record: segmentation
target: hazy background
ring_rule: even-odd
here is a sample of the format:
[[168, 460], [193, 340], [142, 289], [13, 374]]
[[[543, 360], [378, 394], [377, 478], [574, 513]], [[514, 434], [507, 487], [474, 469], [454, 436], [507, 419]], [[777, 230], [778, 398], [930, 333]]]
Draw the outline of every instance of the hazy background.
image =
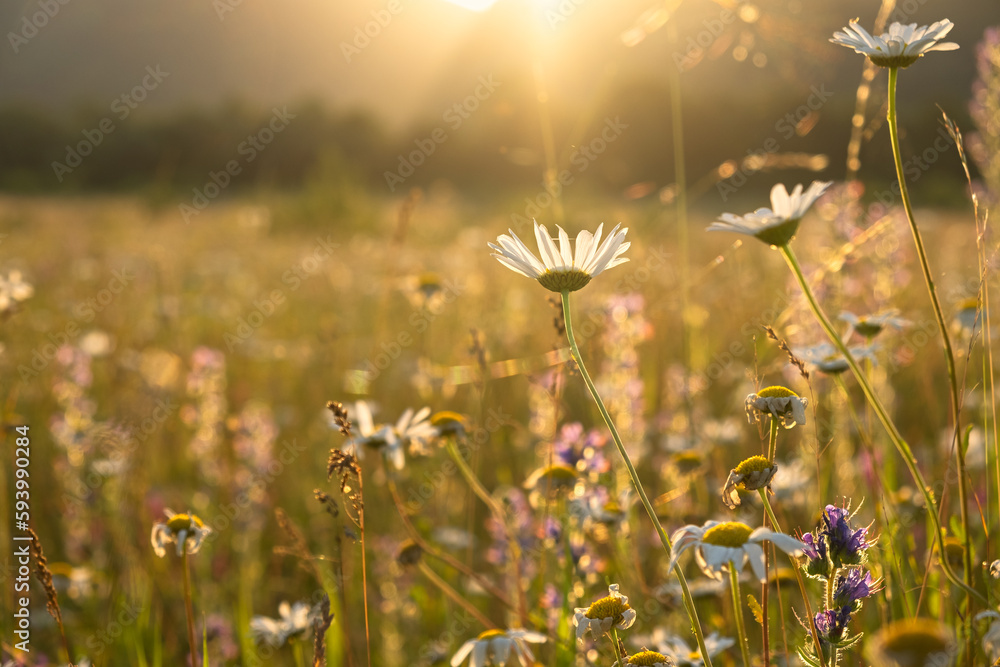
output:
[[[470, 197], [537, 193], [545, 166], [546, 126], [552, 127], [551, 158], [558, 168], [572, 168], [573, 149], [598, 136], [608, 117], [629, 126], [575, 182], [627, 197], [652, 195], [674, 182], [668, 70], [681, 63], [686, 156], [692, 189], [720, 204], [712, 175], [719, 165], [761, 148], [770, 137], [786, 152], [829, 156], [823, 178], [841, 179], [863, 58], [826, 40], [853, 16], [870, 29], [880, 2], [687, 0], [673, 16], [676, 43], [661, 26], [673, 4], [646, 0], [499, 0], [486, 11], [471, 11], [444, 0], [398, 0], [392, 7], [384, 0], [253, 2], [234, 0], [181, 0], [167, 4], [112, 0], [51, 2], [51, 18], [39, 19], [46, 2], [18, 0], [0, 7], [5, 42], [0, 50], [0, 188], [7, 191], [141, 190], [167, 201], [201, 186], [232, 158], [243, 166], [222, 197], [249, 190], [344, 187], [395, 196], [414, 186], [451, 187]], [[926, 24], [947, 16], [957, 25], [947, 39], [961, 43], [961, 50], [921, 61], [919, 77], [904, 71], [899, 79], [905, 149], [917, 154], [933, 141], [938, 119], [927, 110], [937, 103], [966, 129], [976, 44], [988, 26], [1000, 24], [1000, 3], [993, 0], [899, 2], [892, 18]], [[877, 140], [862, 150], [862, 176], [880, 182], [893, 177], [881, 112], [886, 74], [878, 74], [865, 119]], [[401, 186], [390, 189], [385, 175], [437, 127], [448, 137]], [[266, 125], [275, 106], [296, 117], [252, 162], [239, 153], [240, 143]], [[114, 128], [73, 171], [57, 175], [54, 166], [104, 118], [110, 118]], [[500, 84], [457, 128], [445, 112], [475, 91], [481, 76]], [[142, 85], [148, 66], [168, 74], [122, 117], [121, 96]], [[829, 97], [791, 132], [781, 119], [808, 101], [815, 89]], [[933, 201], [952, 187], [932, 187], [937, 178], [960, 180], [957, 172], [937, 175], [915, 196]], [[775, 178], [757, 173], [748, 179], [752, 191], [769, 188]], [[24, 22], [33, 18], [44, 25], [33, 35]], [[785, 180], [816, 176], [792, 171]], [[698, 38], [707, 49], [690, 51]]]

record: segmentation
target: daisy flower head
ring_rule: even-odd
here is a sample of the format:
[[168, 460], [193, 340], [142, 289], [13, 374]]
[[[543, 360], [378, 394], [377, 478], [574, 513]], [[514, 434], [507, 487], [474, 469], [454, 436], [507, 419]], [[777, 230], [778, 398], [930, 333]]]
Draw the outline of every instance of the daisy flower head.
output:
[[898, 310], [892, 309], [878, 314], [858, 316], [848, 311], [841, 312], [839, 319], [849, 323], [853, 330], [863, 337], [869, 339], [874, 338], [887, 327], [898, 329], [908, 326], [910, 322], [898, 316]]
[[770, 192], [771, 208], [760, 208], [751, 213], [740, 216], [729, 213], [723, 213], [718, 220], [708, 227], [708, 231], [728, 231], [752, 236], [772, 246], [783, 246], [789, 243], [794, 236], [802, 218], [819, 197], [823, 195], [832, 182], [814, 181], [804, 193], [801, 183], [789, 194], [784, 184], [775, 184]]
[[734, 509], [741, 504], [738, 490], [752, 491], [765, 488], [770, 492], [770, 483], [779, 467], [763, 456], [753, 456], [743, 461], [735, 468], [731, 470], [722, 493], [723, 502], [730, 509]]
[[[650, 636], [649, 641], [659, 652], [672, 659], [675, 667], [704, 667], [705, 661], [696, 646], [693, 650], [681, 636], [668, 634], [662, 627], [657, 627]], [[735, 645], [735, 639], [720, 636], [718, 632], [714, 632], [704, 638], [705, 645], [709, 659], [713, 659], [724, 651]]]
[[281, 602], [278, 609], [279, 618], [275, 619], [264, 616], [254, 616], [250, 622], [250, 631], [255, 641], [259, 644], [267, 644], [276, 648], [282, 646], [291, 639], [306, 637], [312, 629], [313, 615], [311, 607], [303, 602], [295, 602], [293, 606], [286, 602]]
[[770, 541], [777, 548], [791, 556], [798, 556], [804, 553], [806, 544], [788, 535], [761, 528], [753, 529], [740, 522], [726, 522], [708, 521], [702, 526], [688, 525], [675, 532], [672, 537], [674, 547], [668, 567], [668, 572], [676, 565], [681, 554], [692, 547], [696, 547], [696, 561], [702, 572], [711, 578], [721, 580], [723, 572], [728, 570], [731, 564], [739, 570], [749, 561], [753, 571], [762, 584], [766, 581], [762, 541]]
[[487, 667], [491, 666], [502, 667], [507, 664], [512, 653], [517, 657], [519, 664], [525, 666], [534, 665], [534, 657], [527, 643], [543, 643], [548, 640], [545, 635], [522, 629], [510, 629], [506, 630], [492, 629], [483, 632], [474, 639], [467, 640], [450, 660], [451, 667], [457, 667], [466, 661], [470, 654], [469, 667]]
[[779, 420], [784, 428], [788, 429], [792, 428], [797, 424], [806, 425], [806, 414], [805, 410], [808, 405], [808, 399], [800, 397], [793, 391], [783, 386], [770, 386], [748, 395], [744, 405], [750, 423], [762, 423], [768, 417]]
[[920, 617], [893, 621], [883, 627], [865, 643], [865, 656], [871, 663], [873, 667], [895, 667], [899, 665], [950, 665], [954, 663], [956, 645], [951, 630], [941, 622], [930, 618]]
[[611, 584], [609, 588], [609, 595], [596, 601], [586, 608], [575, 608], [574, 623], [576, 627], [576, 636], [579, 642], [583, 640], [588, 631], [596, 638], [610, 631], [612, 627], [623, 630], [631, 627], [636, 618], [636, 613], [628, 603], [628, 598], [620, 594], [618, 584]]
[[575, 243], [575, 255], [568, 235], [560, 226], [558, 248], [544, 226], [534, 222], [534, 232], [541, 257], [541, 262], [511, 229], [508, 235], [499, 236], [496, 243], [488, 243], [495, 257], [507, 267], [527, 277], [535, 279], [544, 287], [552, 292], [576, 291], [587, 285], [593, 277], [608, 269], [628, 261], [622, 256], [631, 244], [624, 241], [628, 228], [622, 229], [617, 224], [602, 243], [603, 223], [599, 226], [595, 235], [586, 230], [580, 232]]
[[[843, 373], [849, 369], [848, 361], [831, 343], [822, 343], [811, 347], [795, 349], [795, 354], [821, 372], [828, 375], [837, 375]], [[874, 358], [874, 347], [854, 347], [849, 350], [855, 360]]]
[[857, 53], [867, 56], [870, 61], [877, 66], [891, 68], [905, 68], [911, 65], [926, 53], [933, 51], [949, 51], [958, 49], [960, 45], [950, 42], [940, 42], [954, 26], [950, 20], [945, 19], [926, 26], [917, 27], [916, 23], [906, 25], [895, 22], [889, 26], [888, 31], [879, 36], [872, 36], [854, 20], [841, 32], [835, 32], [830, 42], [854, 49]]
[[[672, 660], [659, 652], [644, 649], [627, 657], [624, 661], [624, 665], [628, 666], [633, 665], [639, 665], [647, 667], [673, 667], [674, 664]], [[620, 663], [616, 662], [613, 667], [619, 667]]]
[[151, 535], [151, 541], [155, 554], [161, 558], [165, 556], [167, 544], [176, 543], [177, 555], [194, 554], [199, 550], [205, 538], [211, 531], [210, 527], [205, 526], [202, 520], [192, 513], [179, 514], [165, 508], [164, 512], [167, 517], [167, 521], [154, 524]]
[[[363, 458], [364, 448], [368, 447], [382, 452], [395, 469], [401, 470], [405, 464], [403, 444], [397, 434], [397, 429], [392, 426], [383, 424], [375, 425], [371, 408], [366, 401], [357, 401], [352, 417], [356, 418], [351, 438], [341, 447], [344, 451], [355, 455], [359, 460]], [[413, 414], [404, 413], [396, 427], [402, 426], [405, 431]]]

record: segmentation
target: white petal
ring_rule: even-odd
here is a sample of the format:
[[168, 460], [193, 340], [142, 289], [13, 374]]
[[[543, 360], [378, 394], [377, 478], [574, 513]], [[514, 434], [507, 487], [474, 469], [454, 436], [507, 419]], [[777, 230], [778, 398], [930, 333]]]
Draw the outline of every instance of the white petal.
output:
[[487, 651], [489, 643], [490, 642], [481, 640], [475, 643], [470, 663], [470, 667], [486, 667], [487, 663]]
[[764, 565], [764, 558], [763, 549], [757, 542], [748, 542], [744, 544], [743, 549], [750, 562], [752, 568], [760, 583], [764, 583], [767, 579], [767, 574]]
[[571, 244], [567, 233], [562, 227], [557, 225], [557, 228], [559, 232], [559, 248], [561, 260], [561, 266], [568, 267], [573, 267], [573, 254]]
[[536, 241], [538, 244], [542, 262], [547, 270], [556, 269], [559, 265], [559, 256], [556, 248], [545, 227], [536, 223], [534, 230]]

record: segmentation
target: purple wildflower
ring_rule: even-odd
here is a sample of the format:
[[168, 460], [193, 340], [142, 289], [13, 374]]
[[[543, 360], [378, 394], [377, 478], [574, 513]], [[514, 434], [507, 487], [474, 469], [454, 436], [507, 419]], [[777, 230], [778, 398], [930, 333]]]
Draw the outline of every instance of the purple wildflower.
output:
[[822, 532], [825, 536], [829, 550], [829, 554], [835, 568], [841, 567], [845, 565], [855, 565], [863, 561], [864, 553], [872, 544], [866, 540], [867, 526], [854, 531], [850, 524], [850, 516], [847, 509], [828, 505], [825, 510], [822, 519], [824, 526]]
[[859, 602], [873, 593], [877, 589], [871, 578], [871, 573], [860, 569], [851, 569], [846, 577], [838, 575], [835, 586], [833, 600], [835, 606], [853, 608]]
[[841, 607], [834, 610], [829, 610], [821, 612], [815, 615], [814, 619], [818, 635], [821, 643], [824, 647], [841, 642], [844, 638], [852, 611], [850, 607]]

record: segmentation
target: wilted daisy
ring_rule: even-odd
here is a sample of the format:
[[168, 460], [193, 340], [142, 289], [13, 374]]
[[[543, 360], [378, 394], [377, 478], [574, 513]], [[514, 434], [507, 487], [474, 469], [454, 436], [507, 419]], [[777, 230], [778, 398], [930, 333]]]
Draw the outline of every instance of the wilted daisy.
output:
[[555, 292], [576, 291], [587, 285], [593, 277], [608, 269], [628, 261], [621, 256], [631, 245], [624, 241], [628, 228], [620, 230], [617, 224], [602, 244], [603, 222], [598, 228], [596, 234], [585, 231], [580, 231], [575, 244], [575, 256], [567, 233], [559, 226], [559, 245], [558, 249], [544, 226], [534, 222], [534, 232], [542, 260], [540, 261], [516, 235], [513, 230], [509, 230], [510, 235], [499, 235], [496, 244], [490, 242], [489, 247], [494, 251], [493, 256], [510, 269], [527, 277], [535, 279], [545, 288]]
[[451, 667], [459, 667], [471, 653], [470, 667], [485, 667], [492, 666], [501, 667], [506, 665], [512, 652], [517, 658], [520, 664], [527, 667], [534, 664], [534, 657], [527, 643], [544, 643], [547, 639], [545, 635], [522, 629], [511, 629], [505, 630], [492, 629], [484, 632], [474, 639], [466, 641], [450, 660]]
[[252, 636], [257, 643], [266, 643], [273, 647], [279, 647], [285, 644], [289, 639], [306, 637], [311, 631], [313, 618], [311, 606], [302, 602], [297, 602], [291, 605], [287, 602], [281, 602], [278, 609], [279, 618], [275, 619], [264, 616], [254, 616], [249, 623]]
[[949, 42], [939, 42], [954, 27], [950, 20], [945, 19], [928, 26], [922, 26], [918, 28], [916, 23], [905, 25], [895, 22], [890, 25], [888, 31], [879, 36], [871, 35], [855, 21], [851, 21], [843, 32], [835, 32], [831, 42], [854, 49], [858, 53], [866, 55], [871, 62], [879, 67], [898, 68], [905, 68], [911, 65], [926, 53], [933, 51], [949, 51], [958, 49], [959, 45]]
[[722, 492], [722, 498], [725, 505], [730, 509], [734, 509], [741, 504], [739, 493], [740, 489], [751, 491], [763, 488], [770, 490], [770, 483], [779, 467], [763, 456], [753, 456], [743, 461], [730, 472]]
[[[683, 638], [676, 635], [668, 634], [665, 629], [658, 627], [653, 632], [648, 639], [648, 643], [665, 656], [672, 659], [675, 667], [701, 667], [706, 663], [696, 646], [693, 651]], [[719, 654], [735, 645], [735, 639], [720, 636], [716, 631], [704, 638], [705, 644], [709, 659], [713, 659]]]
[[787, 430], [797, 425], [806, 425], [806, 414], [805, 410], [808, 405], [808, 399], [799, 397], [794, 391], [782, 386], [770, 386], [748, 396], [745, 402], [746, 412], [750, 423], [762, 423], [767, 416], [779, 420]]
[[839, 315], [839, 319], [848, 322], [856, 333], [865, 338], [872, 338], [879, 334], [888, 326], [896, 329], [900, 329], [911, 324], [906, 320], [898, 316], [898, 310], [892, 309], [878, 314], [858, 316], [848, 311], [844, 311]]
[[740, 571], [748, 560], [754, 573], [762, 583], [766, 581], [763, 548], [760, 543], [769, 540], [780, 550], [791, 556], [800, 556], [806, 547], [804, 543], [788, 535], [763, 528], [753, 529], [740, 522], [726, 522], [708, 521], [702, 526], [688, 525], [675, 532], [672, 537], [673, 550], [667, 571], [672, 570], [682, 553], [691, 547], [696, 547], [696, 562], [705, 575], [717, 580], [722, 579], [722, 571], [727, 571], [732, 562]]
[[729, 231], [752, 236], [770, 245], [777, 246], [786, 245], [794, 236], [802, 218], [808, 210], [833, 182], [814, 181], [804, 193], [802, 184], [798, 184], [790, 195], [783, 184], [777, 184], [772, 188], [770, 196], [772, 208], [760, 208], [751, 213], [740, 216], [729, 213], [722, 214], [718, 221], [708, 226], [708, 231]]
[[[848, 370], [849, 366], [846, 358], [831, 343], [823, 343], [807, 348], [798, 348], [794, 350], [795, 355], [816, 368], [821, 372], [830, 375], [840, 374]], [[849, 350], [855, 360], [874, 358], [874, 349], [870, 347], [854, 347]]]
[[609, 595], [594, 602], [587, 608], [575, 608], [574, 623], [576, 627], [576, 637], [581, 642], [588, 631], [596, 638], [610, 631], [613, 627], [619, 629], [627, 629], [633, 624], [636, 618], [636, 611], [629, 606], [627, 597], [620, 594], [618, 584], [611, 584], [609, 588]]
[[186, 549], [186, 554], [193, 554], [198, 551], [206, 535], [210, 533], [211, 529], [204, 525], [201, 519], [192, 513], [184, 514], [178, 514], [169, 509], [163, 509], [168, 521], [164, 523], [157, 523], [152, 527], [151, 541], [155, 554], [161, 558], [165, 556], [165, 545], [176, 542], [178, 556], [184, 555]]

